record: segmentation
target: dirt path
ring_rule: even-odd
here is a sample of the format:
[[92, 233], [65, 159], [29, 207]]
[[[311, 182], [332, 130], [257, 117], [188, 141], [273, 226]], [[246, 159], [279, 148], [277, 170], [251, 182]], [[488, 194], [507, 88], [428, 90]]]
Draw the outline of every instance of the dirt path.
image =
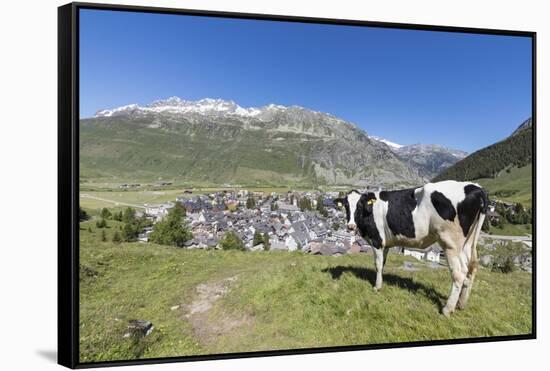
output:
[[113, 200], [103, 198], [94, 196], [87, 194], [80, 194], [80, 197], [83, 198], [93, 199], [96, 200], [115, 204], [115, 206], [119, 206], [120, 205], [133, 207], [138, 208], [144, 209], [146, 208], [142, 205], [133, 204], [129, 203], [121, 202]]
[[235, 314], [222, 311], [214, 316], [211, 311], [215, 303], [226, 295], [238, 279], [238, 276], [232, 276], [221, 281], [210, 283], [203, 283], [196, 286], [196, 290], [197, 296], [194, 301], [189, 304], [181, 306], [184, 312], [184, 318], [192, 325], [195, 335], [201, 344], [211, 344], [219, 337], [229, 333], [234, 330], [243, 326], [252, 326], [253, 318], [246, 314]]
[[484, 233], [482, 233], [480, 237], [485, 239], [489, 239], [507, 241], [520, 242], [527, 246], [527, 247], [532, 248], [532, 237], [529, 233], [523, 236], [519, 236], [497, 235], [492, 235]]
[[481, 235], [482, 238], [497, 239], [501, 240], [522, 241], [530, 241], [532, 240], [532, 236], [528, 234], [522, 236], [504, 235], [494, 235], [483, 233]]

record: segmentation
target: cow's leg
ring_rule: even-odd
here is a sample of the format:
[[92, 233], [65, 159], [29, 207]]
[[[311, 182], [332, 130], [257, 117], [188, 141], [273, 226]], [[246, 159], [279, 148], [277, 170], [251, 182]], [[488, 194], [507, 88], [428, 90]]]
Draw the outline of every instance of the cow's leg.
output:
[[389, 252], [389, 248], [384, 248], [383, 257], [383, 266], [384, 268], [387, 261], [387, 256]]
[[461, 310], [465, 308], [469, 298], [472, 287], [474, 282], [477, 269], [477, 264], [469, 264], [469, 266], [467, 274], [463, 284], [457, 305], [457, 309]]
[[381, 247], [379, 248], [373, 248], [374, 253], [374, 257], [376, 272], [376, 281], [374, 289], [377, 291], [382, 288], [383, 277], [382, 279], [383, 268], [387, 257], [388, 249]]
[[446, 305], [443, 307], [442, 312], [445, 316], [449, 317], [451, 313], [453, 313], [456, 307], [459, 297], [467, 272], [467, 268], [461, 258], [460, 253], [456, 247], [447, 246], [445, 250], [446, 255], [449, 266], [452, 281], [450, 293]]
[[457, 305], [457, 309], [464, 309], [468, 301], [478, 267], [477, 246], [478, 239], [485, 216], [481, 215], [476, 226], [476, 229], [467, 241], [463, 252], [467, 259], [467, 273], [459, 298]]

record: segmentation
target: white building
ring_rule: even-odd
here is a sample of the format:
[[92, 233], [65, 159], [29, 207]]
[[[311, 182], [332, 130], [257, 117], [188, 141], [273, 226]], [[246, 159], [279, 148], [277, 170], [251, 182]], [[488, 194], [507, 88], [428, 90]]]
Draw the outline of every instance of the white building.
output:
[[146, 227], [143, 232], [138, 235], [138, 240], [139, 242], [143, 242], [145, 243], [149, 241], [149, 237], [152, 232], [152, 228], [150, 227]]
[[423, 260], [424, 256], [424, 254], [423, 250], [407, 248], [404, 248], [403, 251], [403, 255], [406, 256], [411, 256], [416, 259], [419, 260]]
[[160, 219], [164, 218], [168, 213], [175, 205], [175, 203], [170, 201], [162, 204], [145, 204], [145, 213], [149, 216], [151, 216]]
[[288, 236], [285, 240], [285, 245], [289, 251], [293, 251], [297, 250], [298, 246], [297, 242], [296, 241], [293, 236]]
[[424, 249], [420, 249], [410, 248], [407, 247], [403, 248], [403, 256], [411, 256], [418, 260], [423, 260], [438, 263], [440, 262], [440, 256], [442, 252], [441, 248], [438, 244], [434, 244]]

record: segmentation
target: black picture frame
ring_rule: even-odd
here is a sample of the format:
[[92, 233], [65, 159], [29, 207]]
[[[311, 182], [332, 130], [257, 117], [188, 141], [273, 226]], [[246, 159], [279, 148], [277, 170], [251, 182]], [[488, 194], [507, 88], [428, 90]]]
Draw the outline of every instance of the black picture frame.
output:
[[[536, 277], [537, 273], [536, 218], [537, 213], [536, 196], [536, 134], [537, 126], [536, 101], [536, 32], [477, 28], [471, 28], [356, 20], [321, 18], [181, 9], [87, 3], [69, 3], [58, 8], [58, 363], [69, 368], [82, 368], [222, 359], [273, 356], [331, 352], [472, 343], [536, 339]], [[117, 360], [105, 362], [83, 363], [79, 362], [79, 230], [78, 226], [79, 196], [79, 31], [79, 13], [80, 9], [89, 9], [213, 17], [246, 19], [340, 25], [346, 25], [480, 34], [530, 37], [532, 44], [532, 77], [533, 163], [532, 195], [533, 199], [533, 217], [532, 318], [532, 333], [523, 335], [498, 336], [461, 339], [420, 341], [399, 343], [362, 345], [252, 352], [155, 358], [135, 360]]]

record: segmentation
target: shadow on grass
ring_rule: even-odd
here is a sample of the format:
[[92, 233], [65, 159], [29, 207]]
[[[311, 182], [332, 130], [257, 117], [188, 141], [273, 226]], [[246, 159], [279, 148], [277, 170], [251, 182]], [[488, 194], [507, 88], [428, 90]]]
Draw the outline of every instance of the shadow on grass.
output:
[[[438, 306], [439, 311], [441, 311], [447, 298], [442, 295], [433, 288], [412, 280], [411, 278], [398, 276], [390, 273], [383, 273], [383, 284], [397, 287], [415, 293], [421, 294]], [[323, 269], [322, 272], [331, 274], [332, 279], [338, 280], [344, 272], [350, 272], [358, 278], [369, 282], [374, 286], [376, 279], [376, 274], [375, 270], [367, 268], [351, 266], [337, 266]]]

